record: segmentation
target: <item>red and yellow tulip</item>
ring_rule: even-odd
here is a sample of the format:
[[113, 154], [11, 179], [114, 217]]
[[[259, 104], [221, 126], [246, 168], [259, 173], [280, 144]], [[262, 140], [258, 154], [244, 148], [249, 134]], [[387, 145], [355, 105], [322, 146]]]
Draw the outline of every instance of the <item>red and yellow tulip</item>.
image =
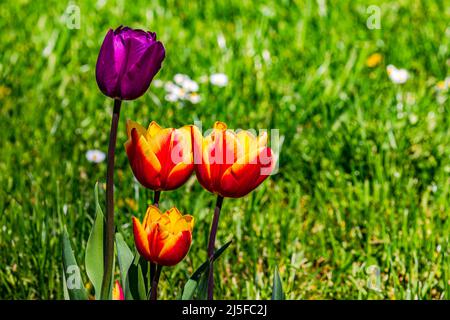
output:
[[116, 281], [112, 290], [112, 300], [125, 300], [124, 295], [124, 293], [120, 284], [119, 281]]
[[196, 126], [192, 126], [193, 138], [194, 165], [197, 178], [201, 185], [210, 192], [215, 193], [223, 197], [238, 198], [244, 196], [253, 190], [263, 182], [271, 173], [275, 164], [271, 149], [267, 147], [267, 134], [263, 134], [257, 137], [250, 132], [243, 130], [236, 132], [227, 129], [226, 123], [216, 122], [212, 132], [204, 138], [199, 130]]
[[163, 213], [156, 206], [150, 205], [142, 223], [135, 217], [133, 217], [133, 227], [135, 243], [137, 249], [141, 256], [147, 260], [162, 266], [172, 266], [177, 264], [185, 257], [189, 250], [192, 239], [192, 233], [194, 222], [194, 218], [190, 215], [182, 215], [177, 208], [173, 208]]
[[191, 136], [191, 126], [185, 126], [179, 129], [169, 128], [162, 128], [154, 121], [150, 123], [148, 129], [146, 129], [134, 121], [127, 120], [127, 129], [128, 141], [124, 144], [132, 170], [137, 180], [145, 187], [157, 191], [163, 191], [172, 190], [177, 188], [184, 184], [193, 172], [193, 158]]

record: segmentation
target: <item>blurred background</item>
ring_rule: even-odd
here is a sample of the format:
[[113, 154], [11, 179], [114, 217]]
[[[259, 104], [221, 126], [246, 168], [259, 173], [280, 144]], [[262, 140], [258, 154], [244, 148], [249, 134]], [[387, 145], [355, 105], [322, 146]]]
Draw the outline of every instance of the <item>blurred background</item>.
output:
[[[167, 55], [162, 68], [144, 97], [124, 104], [120, 118], [116, 164], [116, 223], [129, 245], [133, 245], [131, 215], [142, 218], [153, 195], [135, 182], [122, 144], [126, 141], [125, 121], [130, 118], [146, 126], [154, 119], [164, 127], [178, 127], [201, 119], [205, 130], [217, 120], [225, 121], [230, 128], [279, 129], [284, 142], [280, 153], [279, 172], [243, 199], [225, 199], [216, 245], [234, 240], [215, 266], [218, 275], [216, 296], [226, 299], [270, 299], [274, 267], [278, 265], [288, 299], [450, 299], [449, 197], [450, 177], [449, 75], [450, 9], [449, 1], [261, 1], [239, 0], [217, 1], [134, 1], [114, 0], [42, 1], [21, 0], [0, 2], [0, 196], [0, 299], [63, 299], [60, 231], [66, 224], [79, 263], [83, 270], [84, 252], [94, 214], [93, 192], [95, 181], [105, 182], [106, 163], [101, 156], [106, 153], [112, 108], [111, 100], [101, 94], [95, 80], [95, 62], [106, 30], [122, 25], [154, 31], [165, 46]], [[178, 190], [161, 194], [161, 208], [176, 207], [195, 216], [196, 223], [191, 251], [181, 265], [163, 270], [159, 291], [163, 299], [175, 299], [192, 272], [206, 259], [206, 246], [215, 197], [205, 192], [194, 178]]]

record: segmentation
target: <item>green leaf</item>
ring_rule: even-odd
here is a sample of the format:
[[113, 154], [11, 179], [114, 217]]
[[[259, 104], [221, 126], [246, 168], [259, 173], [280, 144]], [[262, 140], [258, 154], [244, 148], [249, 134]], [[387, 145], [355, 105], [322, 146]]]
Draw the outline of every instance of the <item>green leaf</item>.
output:
[[136, 252], [133, 263], [130, 266], [127, 275], [126, 283], [128, 283], [128, 287], [126, 288], [125, 295], [125, 300], [147, 300], [146, 287], [143, 273], [141, 265], [144, 259], [140, 257], [140, 255]]
[[64, 267], [62, 271], [63, 277], [63, 292], [64, 300], [70, 300], [69, 292], [68, 291], [67, 286], [66, 275], [65, 277]]
[[103, 253], [103, 241], [104, 219], [102, 211], [99, 203], [98, 194], [98, 182], [97, 182], [94, 189], [96, 211], [95, 218], [87, 244], [85, 256], [85, 262], [86, 272], [95, 290], [95, 297], [98, 301], [100, 297], [103, 275], [104, 270]]
[[[183, 300], [192, 300], [197, 292], [197, 298], [202, 299], [206, 298], [207, 292], [207, 283], [209, 271], [209, 260], [207, 260], [194, 272], [185, 285], [183, 291], [181, 298]], [[214, 253], [213, 258], [213, 262], [221, 256], [221, 255], [228, 247], [232, 242], [231, 240], [225, 244]]]
[[68, 234], [66, 229], [64, 229], [62, 237], [63, 251], [63, 265], [64, 285], [66, 286], [68, 295], [71, 300], [87, 300], [88, 298], [87, 294], [85, 290], [81, 276], [80, 270], [76, 261], [70, 242]]
[[196, 299], [199, 300], [207, 300], [208, 296], [208, 284], [210, 267], [208, 263], [206, 270], [205, 268], [205, 270], [202, 274], [198, 283], [198, 286], [196, 290]]
[[134, 257], [132, 251], [130, 250], [123, 237], [120, 233], [116, 233], [116, 244], [118, 260], [119, 267], [121, 276], [122, 287], [125, 293], [128, 287], [127, 280], [127, 274], [130, 267], [133, 262]]
[[285, 296], [282, 287], [282, 282], [278, 271], [278, 267], [276, 265], [275, 268], [273, 282], [272, 300], [285, 300]]

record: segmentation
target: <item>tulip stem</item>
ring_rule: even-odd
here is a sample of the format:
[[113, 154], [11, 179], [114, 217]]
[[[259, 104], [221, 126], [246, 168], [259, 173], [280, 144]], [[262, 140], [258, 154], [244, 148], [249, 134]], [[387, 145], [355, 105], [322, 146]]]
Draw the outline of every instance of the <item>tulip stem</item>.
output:
[[152, 281], [152, 285], [150, 293], [150, 300], [157, 300], [157, 295], [158, 285], [162, 268], [162, 266], [160, 265], [156, 265], [156, 271]]
[[101, 299], [106, 300], [110, 298], [111, 284], [114, 255], [114, 235], [115, 231], [114, 218], [114, 169], [115, 151], [118, 125], [120, 113], [120, 109], [122, 101], [115, 98], [110, 133], [107, 160], [106, 203], [106, 209], [107, 213], [106, 218], [106, 224], [104, 240], [104, 271], [101, 290]]
[[159, 203], [161, 191], [155, 191], [154, 194], [154, 198], [153, 205], [157, 207], [159, 207]]
[[[154, 196], [153, 205], [157, 207], [159, 207], [159, 203], [161, 191], [154, 191]], [[153, 278], [155, 274], [156, 268], [156, 264], [152, 262], [150, 262], [150, 279], [154, 279]]]
[[215, 244], [216, 237], [218, 226], [220, 213], [224, 197], [218, 195], [214, 212], [213, 222], [212, 223], [209, 240], [208, 247], [208, 256], [210, 264], [209, 264], [208, 287], [208, 300], [213, 300], [214, 275], [213, 274], [213, 260]]

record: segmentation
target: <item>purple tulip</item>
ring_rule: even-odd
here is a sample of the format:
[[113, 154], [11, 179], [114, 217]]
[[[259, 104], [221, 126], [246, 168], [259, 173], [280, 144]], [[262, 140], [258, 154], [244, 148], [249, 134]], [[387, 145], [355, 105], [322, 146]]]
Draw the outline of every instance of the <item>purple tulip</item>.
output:
[[115, 30], [110, 29], [107, 34], [101, 47], [96, 66], [96, 80], [101, 91], [106, 95], [114, 99], [127, 100], [133, 100], [143, 95], [148, 88], [153, 78], [160, 69], [161, 64], [165, 57], [165, 50], [163, 45], [160, 41], [156, 41], [156, 33], [139, 30], [121, 26]]

